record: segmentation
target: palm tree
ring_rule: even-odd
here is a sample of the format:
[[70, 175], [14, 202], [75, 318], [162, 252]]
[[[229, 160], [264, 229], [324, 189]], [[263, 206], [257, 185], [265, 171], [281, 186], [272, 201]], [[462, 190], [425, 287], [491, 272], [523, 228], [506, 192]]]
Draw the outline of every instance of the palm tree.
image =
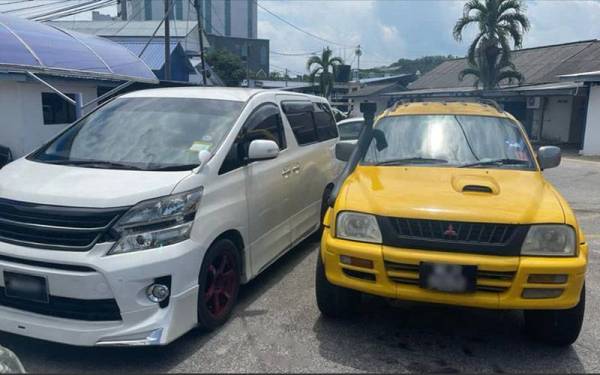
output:
[[465, 4], [463, 15], [454, 26], [453, 35], [457, 41], [461, 41], [464, 30], [469, 24], [478, 24], [479, 30], [469, 48], [467, 58], [470, 67], [462, 71], [459, 78], [463, 78], [468, 75], [474, 75], [476, 79], [476, 84], [481, 83], [484, 89], [492, 89], [497, 87], [502, 80], [509, 79], [516, 79], [520, 82], [525, 78], [518, 72], [510, 61], [511, 53], [510, 41], [512, 40], [514, 48], [522, 48], [523, 34], [529, 29], [530, 25], [528, 18], [524, 13], [525, 9], [522, 0], [470, 0]]
[[322, 51], [321, 56], [314, 55], [309, 58], [306, 65], [308, 71], [310, 71], [310, 79], [313, 85], [318, 75], [320, 89], [323, 96], [328, 98], [332, 91], [335, 81], [333, 70], [335, 66], [343, 64], [343, 59], [339, 57], [333, 57], [333, 52], [328, 46]]

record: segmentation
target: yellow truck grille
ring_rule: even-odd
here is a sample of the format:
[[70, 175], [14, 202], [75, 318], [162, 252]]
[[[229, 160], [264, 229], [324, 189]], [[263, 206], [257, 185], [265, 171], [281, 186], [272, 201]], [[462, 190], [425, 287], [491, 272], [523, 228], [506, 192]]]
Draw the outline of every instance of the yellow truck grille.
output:
[[[478, 291], [487, 292], [501, 293], [509, 290], [512, 284], [516, 271], [501, 271], [481, 268], [477, 272], [477, 284], [476, 288]], [[420, 282], [419, 279], [420, 275], [419, 270], [419, 264], [396, 263], [398, 262], [385, 261], [386, 274], [389, 280], [397, 284], [412, 285], [419, 286]]]

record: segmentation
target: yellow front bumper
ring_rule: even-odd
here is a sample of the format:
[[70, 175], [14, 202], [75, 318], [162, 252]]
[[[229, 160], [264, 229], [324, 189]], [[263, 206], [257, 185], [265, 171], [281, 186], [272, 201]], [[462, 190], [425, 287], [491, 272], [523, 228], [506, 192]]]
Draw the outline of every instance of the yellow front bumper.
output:
[[[321, 242], [321, 254], [328, 280], [335, 285], [375, 295], [406, 300], [494, 309], [565, 309], [574, 307], [579, 301], [581, 290], [583, 286], [587, 261], [587, 244], [580, 245], [579, 257], [566, 258], [495, 256], [395, 248], [379, 245], [343, 240], [332, 237], [328, 228], [325, 228]], [[433, 262], [466, 265], [476, 265], [481, 276], [477, 280], [478, 291], [471, 293], [446, 293], [423, 289], [418, 284], [418, 266], [421, 262]], [[568, 274], [567, 282], [563, 284], [533, 284], [528, 282], [529, 274]], [[539, 299], [528, 299], [521, 297], [524, 288], [553, 289], [564, 289], [559, 297]], [[371, 260], [374, 265], [373, 269], [351, 266], [340, 263], [340, 255], [344, 255]], [[371, 281], [348, 274], [356, 271], [374, 275], [376, 281]]]

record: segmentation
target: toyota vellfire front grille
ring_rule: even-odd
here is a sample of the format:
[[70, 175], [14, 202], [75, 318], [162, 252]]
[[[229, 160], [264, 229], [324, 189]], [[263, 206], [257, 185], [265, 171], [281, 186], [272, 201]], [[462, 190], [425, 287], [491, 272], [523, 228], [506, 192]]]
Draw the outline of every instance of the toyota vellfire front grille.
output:
[[0, 198], [0, 241], [28, 247], [32, 247], [53, 250], [78, 251], [86, 251], [92, 248], [96, 243], [105, 241], [110, 227], [128, 208], [114, 208], [106, 209], [69, 207], [46, 205], [14, 201]]

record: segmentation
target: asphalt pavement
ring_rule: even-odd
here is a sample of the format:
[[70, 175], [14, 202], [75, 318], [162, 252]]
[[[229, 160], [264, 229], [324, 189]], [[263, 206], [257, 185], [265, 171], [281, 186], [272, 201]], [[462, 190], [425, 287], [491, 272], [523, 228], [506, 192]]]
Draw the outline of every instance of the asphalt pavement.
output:
[[522, 315], [514, 311], [493, 311], [402, 302], [392, 303], [376, 298], [367, 298], [359, 315], [350, 321], [331, 321], [320, 316], [314, 299], [314, 271], [319, 239], [311, 238], [300, 245], [242, 289], [239, 304], [232, 318], [223, 328], [209, 334], [194, 330], [167, 347], [151, 348], [80, 348], [40, 341], [8, 334], [0, 334], [0, 344], [14, 351], [29, 372], [106, 372], [117, 373], [140, 372], [427, 372], [445, 373], [466, 372], [600, 372], [600, 162], [565, 159], [560, 167], [546, 172], [547, 176], [570, 202], [587, 236], [591, 251], [587, 280], [587, 310], [582, 335], [572, 347], [558, 348], [547, 346], [531, 340], [522, 334]]

